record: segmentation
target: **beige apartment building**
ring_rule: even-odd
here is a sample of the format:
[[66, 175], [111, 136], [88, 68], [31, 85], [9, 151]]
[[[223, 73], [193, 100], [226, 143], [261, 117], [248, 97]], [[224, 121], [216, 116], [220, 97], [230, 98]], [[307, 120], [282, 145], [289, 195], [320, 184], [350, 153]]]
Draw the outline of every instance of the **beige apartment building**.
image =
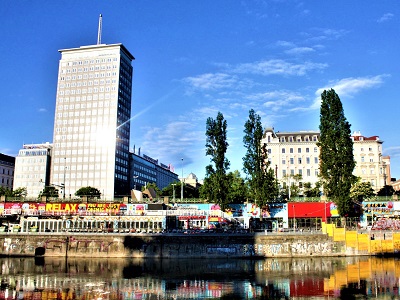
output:
[[[311, 183], [313, 187], [319, 179], [319, 156], [320, 150], [316, 143], [320, 140], [320, 131], [279, 132], [274, 130], [274, 128], [265, 128], [263, 141], [261, 142], [266, 144], [270, 165], [275, 171], [276, 176], [281, 186], [291, 185], [295, 179], [294, 175], [301, 175], [300, 185], [307, 182]], [[355, 132], [352, 137], [354, 144], [353, 148], [356, 165], [353, 174], [361, 178], [362, 182], [370, 182], [376, 192], [390, 181], [390, 157], [382, 157], [382, 142], [378, 136], [368, 137], [362, 136], [360, 132]]]
[[131, 64], [135, 57], [121, 44], [98, 44], [76, 48], [59, 50], [61, 57], [59, 64], [53, 143], [52, 166], [50, 184], [54, 185], [59, 187], [63, 198], [74, 197], [75, 192], [82, 187], [90, 186], [99, 189], [103, 197], [110, 200], [119, 197], [130, 195], [129, 160], [129, 150], [132, 84], [132, 77], [133, 69]]

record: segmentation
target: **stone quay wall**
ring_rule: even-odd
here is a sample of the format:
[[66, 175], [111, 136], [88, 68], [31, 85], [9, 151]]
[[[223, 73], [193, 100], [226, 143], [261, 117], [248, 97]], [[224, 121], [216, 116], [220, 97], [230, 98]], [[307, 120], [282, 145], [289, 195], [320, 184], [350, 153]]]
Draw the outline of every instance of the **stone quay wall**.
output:
[[138, 258], [247, 258], [325, 256], [335, 256], [358, 255], [355, 251], [347, 248], [345, 242], [335, 241], [327, 235], [318, 233], [310, 234], [258, 234], [152, 234], [81, 234], [33, 233], [7, 233], [0, 235], [0, 241], [1, 245], [0, 256], [34, 256], [57, 257], [115, 257]]

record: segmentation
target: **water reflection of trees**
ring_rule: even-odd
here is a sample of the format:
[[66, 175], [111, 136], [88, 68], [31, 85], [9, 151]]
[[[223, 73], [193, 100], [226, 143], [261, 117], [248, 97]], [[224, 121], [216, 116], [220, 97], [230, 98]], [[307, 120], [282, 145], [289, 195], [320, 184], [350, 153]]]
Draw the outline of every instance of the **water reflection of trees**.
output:
[[318, 258], [297, 258], [254, 260], [240, 260], [235, 259], [219, 260], [195, 259], [185, 260], [97, 259], [82, 259], [46, 258], [42, 259], [24, 258], [0, 258], [1, 274], [1, 285], [0, 292], [18, 296], [18, 293], [32, 294], [36, 293], [35, 297], [44, 298], [52, 294], [54, 299], [67, 299], [71, 297], [78, 299], [97, 297], [103, 293], [110, 296], [106, 299], [131, 298], [142, 294], [147, 296], [141, 299], [152, 296], [165, 297], [173, 297], [177, 299], [222, 299], [228, 297], [239, 299], [249, 294], [255, 299], [274, 299], [311, 296], [322, 299], [329, 295], [333, 299], [337, 298], [350, 299], [359, 295], [365, 296], [388, 295], [392, 297], [398, 297], [399, 292], [398, 288], [400, 264], [399, 260], [364, 257], [336, 258]]

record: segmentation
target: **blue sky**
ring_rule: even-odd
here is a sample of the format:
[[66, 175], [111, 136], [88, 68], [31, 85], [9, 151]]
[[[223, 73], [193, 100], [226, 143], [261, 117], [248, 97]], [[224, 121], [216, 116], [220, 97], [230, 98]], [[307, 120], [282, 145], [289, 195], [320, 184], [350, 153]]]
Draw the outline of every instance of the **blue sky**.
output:
[[52, 142], [58, 63], [60, 56], [58, 50], [96, 44], [99, 13], [103, 14], [103, 27], [102, 42], [108, 44], [123, 43], [135, 57], [133, 83], [131, 132], [131, 147], [166, 164], [172, 164], [177, 174], [186, 176], [193, 171], [201, 180], [211, 159], [205, 156], [205, 133], [207, 117], [215, 118], [219, 110], [228, 122], [228, 156], [232, 170], [242, 171], [242, 158], [245, 153], [242, 141], [244, 125], [250, 109], [254, 109], [261, 117], [264, 126], [272, 126], [278, 131], [318, 130], [320, 93], [325, 89], [334, 88], [342, 101], [346, 118], [352, 126], [352, 131], [360, 130], [363, 136], [379, 135], [383, 142], [383, 153], [391, 156], [392, 177], [400, 177], [399, 103], [400, 63], [399, 56], [400, 6], [398, 0], [386, 1], [351, 1], [347, 0], [327, 1], [314, 0], [310, 1], [283, 0], [267, 1], [204, 0], [68, 1], [14, 1], [1, 2], [0, 51], [1, 57], [0, 80], [1, 126], [0, 153], [16, 156], [23, 144], [30, 143]]

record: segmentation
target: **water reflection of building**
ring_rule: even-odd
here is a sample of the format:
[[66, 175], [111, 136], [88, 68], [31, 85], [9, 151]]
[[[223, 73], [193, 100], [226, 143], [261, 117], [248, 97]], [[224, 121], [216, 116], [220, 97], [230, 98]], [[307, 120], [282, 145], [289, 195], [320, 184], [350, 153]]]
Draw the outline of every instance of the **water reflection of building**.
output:
[[275, 259], [267, 259], [258, 261], [238, 260], [200, 260], [181, 260], [177, 261], [139, 260], [129, 261], [118, 259], [94, 259], [90, 260], [55, 258], [40, 261], [32, 258], [0, 259], [1, 280], [0, 299], [9, 299], [10, 294], [15, 299], [96, 299], [103, 295], [107, 295], [108, 299], [208, 299], [212, 298], [253, 299], [302, 299], [306, 298], [321, 299], [328, 297], [346, 299], [355, 296], [398, 299], [399, 295], [400, 262], [394, 259], [347, 257], [349, 258]]
[[382, 259], [373, 257], [368, 259], [349, 264], [343, 269], [335, 271], [324, 283], [324, 289], [326, 294], [338, 294], [343, 287], [352, 286], [359, 290], [359, 292], [367, 296], [380, 295], [385, 295], [400, 296], [399, 291], [400, 267], [400, 261], [393, 259]]

